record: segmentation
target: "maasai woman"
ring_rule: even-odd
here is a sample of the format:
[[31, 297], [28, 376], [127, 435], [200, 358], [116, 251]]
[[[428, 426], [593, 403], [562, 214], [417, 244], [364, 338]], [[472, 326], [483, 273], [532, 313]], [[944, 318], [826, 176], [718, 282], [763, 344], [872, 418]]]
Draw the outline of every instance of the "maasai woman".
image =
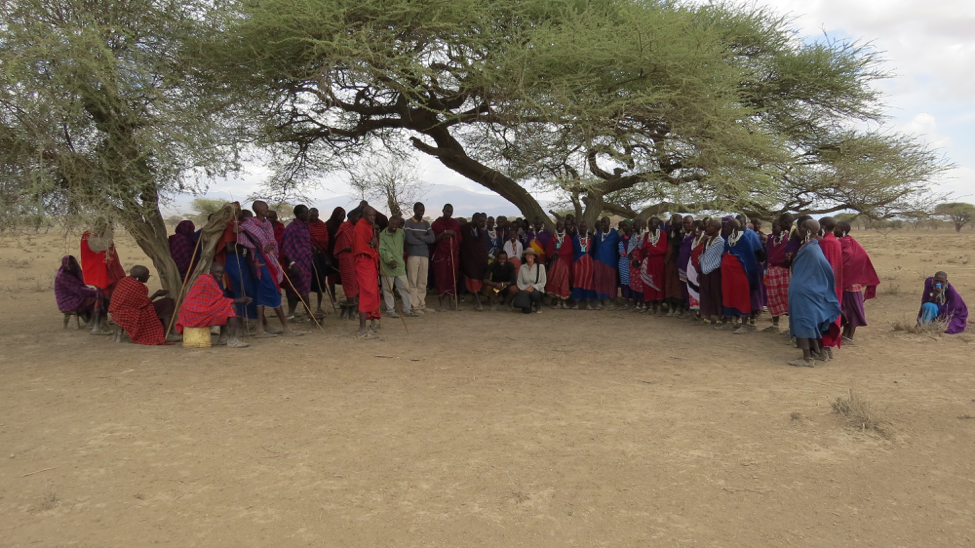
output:
[[706, 238], [701, 246], [703, 250], [700, 257], [699, 275], [698, 275], [701, 299], [700, 312], [703, 319], [710, 320], [712, 326], [719, 327], [722, 313], [722, 288], [720, 267], [724, 250], [724, 239], [721, 235], [722, 221], [718, 219], [711, 219], [708, 223], [706, 229]]
[[954, 334], [963, 332], [966, 328], [968, 315], [967, 307], [963, 300], [952, 285], [948, 281], [947, 272], [937, 272], [934, 277], [927, 278], [922, 299], [922, 305], [918, 315], [918, 324], [926, 324], [936, 320], [947, 324], [946, 334]]
[[619, 241], [619, 234], [616, 229], [612, 228], [609, 217], [603, 217], [599, 224], [599, 229], [595, 238], [593, 268], [594, 266], [593, 283], [597, 298], [600, 302], [595, 308], [602, 309], [606, 301], [616, 298], [617, 294], [618, 245]]
[[684, 238], [683, 216], [674, 214], [666, 227], [668, 244], [664, 258], [664, 298], [668, 308], [667, 316], [672, 316], [678, 313], [683, 297], [682, 284], [678, 270], [677, 261]]
[[634, 312], [642, 313], [646, 311], [644, 296], [644, 285], [641, 278], [639, 261], [643, 258], [641, 249], [646, 232], [645, 228], [646, 224], [642, 219], [637, 219], [634, 223], [634, 230], [627, 244], [627, 250], [628, 266], [630, 271], [629, 282], [630, 294], [635, 304]]
[[640, 271], [641, 280], [643, 284], [643, 293], [648, 312], [658, 315], [662, 315], [662, 306], [665, 296], [665, 258], [668, 247], [667, 233], [663, 228], [660, 219], [653, 217], [648, 221], [648, 231], [644, 236], [640, 251], [641, 258]]
[[546, 251], [546, 255], [549, 259], [547, 270], [547, 276], [546, 293], [553, 298], [552, 307], [566, 308], [566, 300], [570, 297], [571, 271], [574, 258], [572, 239], [567, 237], [564, 221], [559, 219], [556, 223], [556, 233], [549, 241]]
[[630, 262], [628, 245], [632, 235], [632, 224], [625, 220], [619, 223], [618, 227], [618, 231], [620, 235], [618, 246], [618, 265], [620, 292], [623, 307], [630, 308], [632, 299], [630, 288]]
[[573, 286], [571, 293], [572, 299], [576, 301], [574, 308], [579, 309], [583, 308], [593, 309], [591, 302], [597, 298], [593, 283], [593, 237], [588, 231], [587, 221], [579, 221], [578, 232], [572, 239], [574, 258], [572, 274]]
[[791, 263], [791, 256], [787, 256], [787, 248], [791, 241], [793, 249], [792, 254], [798, 249], [798, 243], [790, 238], [789, 229], [792, 224], [792, 218], [788, 214], [784, 215], [772, 223], [772, 233], [769, 237], [766, 244], [768, 264], [765, 276], [765, 286], [767, 291], [769, 312], [772, 317], [772, 325], [765, 329], [766, 332], [779, 332], [779, 317], [788, 313], [788, 291], [791, 275], [789, 267]]
[[834, 233], [841, 243], [843, 255], [843, 283], [846, 284], [841, 302], [843, 331], [843, 340], [852, 343], [854, 338], [857, 327], [868, 325], [865, 315], [864, 301], [875, 297], [880, 280], [865, 249], [854, 239], [849, 234], [851, 228], [848, 222], [839, 222], [836, 227]]
[[61, 261], [61, 266], [56, 275], [54, 283], [54, 291], [59, 311], [64, 313], [73, 312], [78, 314], [86, 323], [90, 320], [96, 300], [96, 289], [89, 288], [84, 282], [81, 267], [76, 258], [70, 255], [65, 255]]

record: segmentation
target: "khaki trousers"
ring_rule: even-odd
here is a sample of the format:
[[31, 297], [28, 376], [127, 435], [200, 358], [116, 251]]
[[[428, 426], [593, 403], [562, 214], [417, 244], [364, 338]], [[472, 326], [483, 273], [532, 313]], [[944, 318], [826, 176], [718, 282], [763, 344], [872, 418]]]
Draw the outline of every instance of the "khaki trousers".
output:
[[429, 258], [422, 256], [411, 256], [407, 258], [407, 276], [409, 284], [410, 294], [410, 300], [415, 310], [422, 310], [426, 308], [425, 301], [427, 290], [429, 263]]

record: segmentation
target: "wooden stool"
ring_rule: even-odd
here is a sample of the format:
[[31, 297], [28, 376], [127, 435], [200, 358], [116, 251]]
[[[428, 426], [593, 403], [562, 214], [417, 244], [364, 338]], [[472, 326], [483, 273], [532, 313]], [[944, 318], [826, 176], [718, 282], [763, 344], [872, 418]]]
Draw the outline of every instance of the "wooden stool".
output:
[[339, 319], [347, 319], [352, 320], [356, 319], [357, 309], [357, 304], [353, 303], [341, 303], [340, 306], [341, 310]]
[[76, 320], [76, 328], [81, 330], [80, 319], [80, 314], [76, 311], [72, 311], [70, 312], [65, 312], [63, 319], [63, 329], [67, 329], [71, 316], [74, 316]]

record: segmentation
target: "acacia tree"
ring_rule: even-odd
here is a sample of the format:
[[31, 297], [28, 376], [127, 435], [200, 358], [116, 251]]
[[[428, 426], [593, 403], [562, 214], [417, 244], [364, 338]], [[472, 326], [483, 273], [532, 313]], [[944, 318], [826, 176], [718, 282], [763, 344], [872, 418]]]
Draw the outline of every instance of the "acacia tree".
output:
[[262, 139], [281, 156], [277, 188], [288, 188], [337, 165], [337, 159], [369, 151], [373, 140], [407, 136], [415, 149], [436, 158], [445, 166], [510, 200], [529, 218], [545, 215], [532, 191], [556, 190], [589, 220], [606, 211], [639, 217], [672, 208], [740, 207], [765, 212], [778, 208], [826, 212], [849, 208], [865, 212], [920, 191], [924, 182], [944, 165], [934, 153], [903, 136], [844, 129], [853, 122], [877, 120], [882, 116], [870, 81], [883, 76], [871, 51], [851, 43], [801, 41], [783, 19], [761, 9], [629, 0], [458, 0], [449, 3], [399, 0], [311, 0], [298, 4], [281, 0], [242, 0], [222, 43], [214, 45], [215, 60], [244, 103], [256, 105]]
[[426, 187], [422, 181], [414, 161], [406, 154], [376, 153], [369, 162], [356, 163], [347, 168], [350, 186], [363, 200], [386, 203], [391, 215], [401, 215], [412, 210], [412, 205], [421, 199], [426, 192]]
[[975, 205], [963, 202], [946, 203], [938, 204], [935, 209], [935, 214], [947, 217], [954, 225], [958, 233], [963, 227], [970, 222], [975, 214]]
[[165, 288], [175, 291], [180, 285], [177, 269], [169, 253], [165, 223], [158, 207], [169, 194], [199, 188], [203, 179], [233, 166], [235, 130], [223, 122], [231, 113], [206, 89], [194, 68], [193, 52], [186, 47], [209, 29], [202, 23], [209, 4], [174, 0], [135, 0], [98, 4], [83, 0], [8, 0], [0, 4], [0, 159], [3, 166], [2, 193], [8, 204], [40, 212], [80, 214], [92, 224], [96, 219], [122, 224], [151, 259]]

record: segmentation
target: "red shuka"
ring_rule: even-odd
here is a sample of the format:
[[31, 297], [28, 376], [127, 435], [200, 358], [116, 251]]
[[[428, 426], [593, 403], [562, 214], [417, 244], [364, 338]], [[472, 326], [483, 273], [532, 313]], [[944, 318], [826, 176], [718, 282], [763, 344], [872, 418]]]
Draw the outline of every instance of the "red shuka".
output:
[[148, 296], [148, 289], [145, 284], [129, 275], [118, 281], [113, 293], [109, 309], [113, 321], [128, 333], [134, 343], [145, 345], [165, 345], [165, 336], [163, 328], [152, 302]]
[[85, 232], [82, 236], [80, 246], [80, 255], [83, 274], [85, 284], [105, 289], [113, 285], [126, 276], [118, 258], [114, 244], [110, 244], [108, 251], [96, 252], [91, 249], [88, 241], [91, 236], [90, 232]]
[[179, 318], [176, 324], [177, 333], [182, 333], [184, 327], [206, 327], [226, 325], [228, 318], [236, 316], [233, 305], [233, 299], [225, 296], [222, 290], [213, 276], [209, 274], [201, 274], [197, 279], [187, 294], [179, 310]]

